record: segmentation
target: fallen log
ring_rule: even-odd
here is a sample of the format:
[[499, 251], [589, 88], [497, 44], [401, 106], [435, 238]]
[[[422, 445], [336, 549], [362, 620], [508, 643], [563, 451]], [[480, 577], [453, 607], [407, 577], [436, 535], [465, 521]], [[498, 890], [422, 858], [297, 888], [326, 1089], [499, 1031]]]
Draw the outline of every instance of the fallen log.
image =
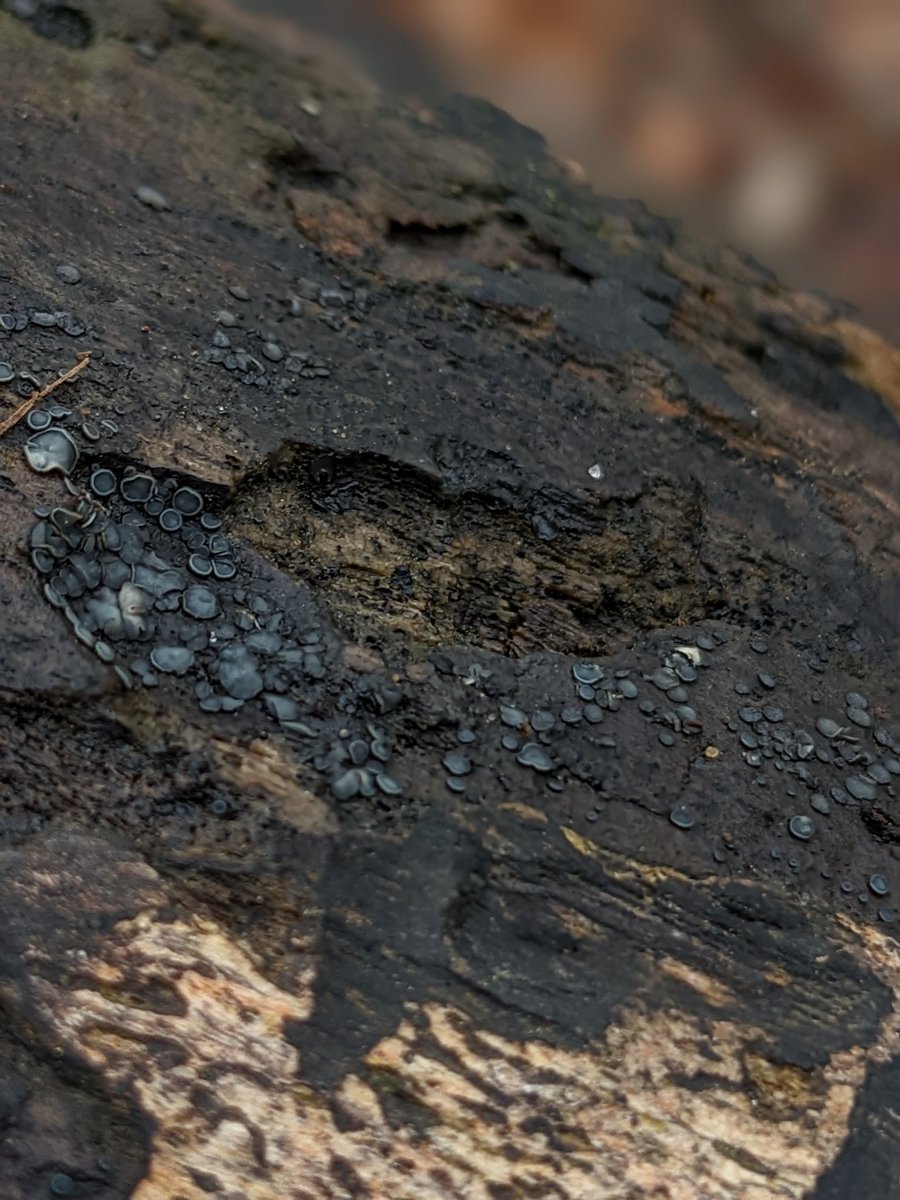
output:
[[461, 98], [435, 112], [391, 102], [336, 57], [268, 44], [190, 4], [86, 2], [2, 11], [0, 374], [9, 390], [0, 420], [88, 353], [91, 362], [0, 439], [0, 859], [0, 1195], [193, 1200], [199, 1197], [736, 1199], [898, 1197], [898, 895], [898, 355], [831, 299], [795, 292], [738, 252], [702, 246], [636, 204], [601, 198], [566, 177], [535, 135], [488, 105]]

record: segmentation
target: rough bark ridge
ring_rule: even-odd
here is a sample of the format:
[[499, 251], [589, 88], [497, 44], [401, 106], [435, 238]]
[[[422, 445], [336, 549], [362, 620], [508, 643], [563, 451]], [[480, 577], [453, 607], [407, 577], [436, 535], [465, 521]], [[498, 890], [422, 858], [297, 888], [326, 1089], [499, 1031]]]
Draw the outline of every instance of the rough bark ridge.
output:
[[[831, 301], [792, 293], [752, 261], [695, 246], [638, 206], [603, 200], [565, 179], [534, 136], [488, 106], [463, 99], [439, 113], [398, 108], [333, 58], [272, 51], [178, 3], [96, 3], [2, 11], [0, 356], [25, 392], [90, 349], [91, 368], [56, 397], [88, 420], [74, 482], [130, 466], [199, 491], [234, 549], [238, 577], [215, 592], [266, 674], [269, 702], [217, 713], [224, 655], [200, 637], [194, 669], [127, 690], [45, 599], [27, 548], [35, 505], [71, 502], [59, 480], [27, 469], [20, 427], [0, 442], [0, 832], [0, 1196], [134, 1197], [138, 1200], [370, 1198], [753, 1200], [898, 1196], [900, 975], [891, 919], [900, 884], [897, 860], [898, 383], [897, 357]], [[279, 684], [275, 647], [289, 631], [304, 686]]]

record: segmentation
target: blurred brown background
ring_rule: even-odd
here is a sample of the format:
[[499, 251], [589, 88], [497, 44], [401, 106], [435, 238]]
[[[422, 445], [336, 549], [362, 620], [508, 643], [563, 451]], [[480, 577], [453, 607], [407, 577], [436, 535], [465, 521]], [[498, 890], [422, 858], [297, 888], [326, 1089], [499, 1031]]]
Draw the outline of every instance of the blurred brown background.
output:
[[728, 239], [748, 248], [798, 286], [823, 287], [859, 304], [867, 319], [900, 343], [900, 0], [268, 0], [245, 0], [245, 8], [294, 16], [308, 27], [337, 36], [390, 90], [430, 92], [446, 87], [482, 95], [543, 132], [552, 151], [605, 192], [639, 197], [658, 212], [682, 217], [692, 231]]

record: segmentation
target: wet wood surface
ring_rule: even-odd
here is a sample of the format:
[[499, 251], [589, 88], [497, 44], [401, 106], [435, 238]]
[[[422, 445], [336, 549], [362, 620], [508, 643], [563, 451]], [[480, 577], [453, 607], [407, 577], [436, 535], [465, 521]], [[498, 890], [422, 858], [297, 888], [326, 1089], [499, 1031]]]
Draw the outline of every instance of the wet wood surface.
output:
[[[67, 503], [61, 479], [28, 470], [21, 425], [0, 440], [0, 1197], [369, 1199], [754, 1200], [900, 1197], [897, 759], [899, 356], [834, 301], [793, 291], [737, 252], [695, 244], [636, 204], [598, 198], [566, 177], [534, 135], [483, 103], [461, 99], [437, 111], [386, 98], [337, 55], [185, 5], [147, 0], [0, 12], [5, 120], [0, 127], [0, 357], [11, 375], [4, 413], [88, 350], [91, 366], [55, 394], [79, 421], [115, 423], [96, 443], [80, 434], [79, 488], [97, 467], [148, 472], [199, 492], [235, 548], [238, 578], [217, 592], [226, 613], [277, 614], [307, 647], [296, 720], [279, 723], [255, 696], [234, 713], [201, 711], [197, 699], [223, 679], [212, 644], [191, 671], [127, 689], [46, 600], [27, 548], [36, 505]], [[394, 790], [346, 786], [342, 746], [383, 745]], [[790, 834], [794, 817], [813, 821], [809, 840]]]

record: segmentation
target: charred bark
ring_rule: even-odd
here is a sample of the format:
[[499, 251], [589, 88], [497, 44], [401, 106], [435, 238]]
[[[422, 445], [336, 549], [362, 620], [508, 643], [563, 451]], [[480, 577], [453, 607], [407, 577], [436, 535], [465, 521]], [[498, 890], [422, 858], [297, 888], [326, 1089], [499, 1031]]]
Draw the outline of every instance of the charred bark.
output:
[[[185, 4], [99, 2], [2, 12], [0, 355], [13, 392], [43, 386], [85, 349], [91, 366], [56, 395], [81, 455], [70, 482], [89, 493], [96, 470], [111, 471], [119, 492], [98, 505], [124, 527], [139, 508], [120, 493], [129, 471], [199, 495], [228, 545], [200, 585], [189, 541], [148, 514], [131, 567], [184, 576], [172, 607], [162, 589], [139, 638], [111, 634], [112, 663], [97, 650], [99, 617], [79, 642], [63, 610], [88, 619], [91, 586], [65, 582], [55, 609], [41, 587], [71, 568], [29, 556], [36, 507], [72, 504], [60, 479], [28, 469], [23, 424], [0, 440], [0, 860], [0, 1195], [162, 1198], [711, 1198], [900, 1197], [895, 1089], [900, 988], [894, 917], [897, 899], [898, 357], [833, 300], [794, 292], [744, 256], [695, 244], [636, 204], [599, 198], [566, 177], [535, 136], [489, 106], [463, 98], [435, 112], [389, 102], [335, 57], [266, 44]], [[162, 628], [185, 629], [181, 656], [158, 654]]]

